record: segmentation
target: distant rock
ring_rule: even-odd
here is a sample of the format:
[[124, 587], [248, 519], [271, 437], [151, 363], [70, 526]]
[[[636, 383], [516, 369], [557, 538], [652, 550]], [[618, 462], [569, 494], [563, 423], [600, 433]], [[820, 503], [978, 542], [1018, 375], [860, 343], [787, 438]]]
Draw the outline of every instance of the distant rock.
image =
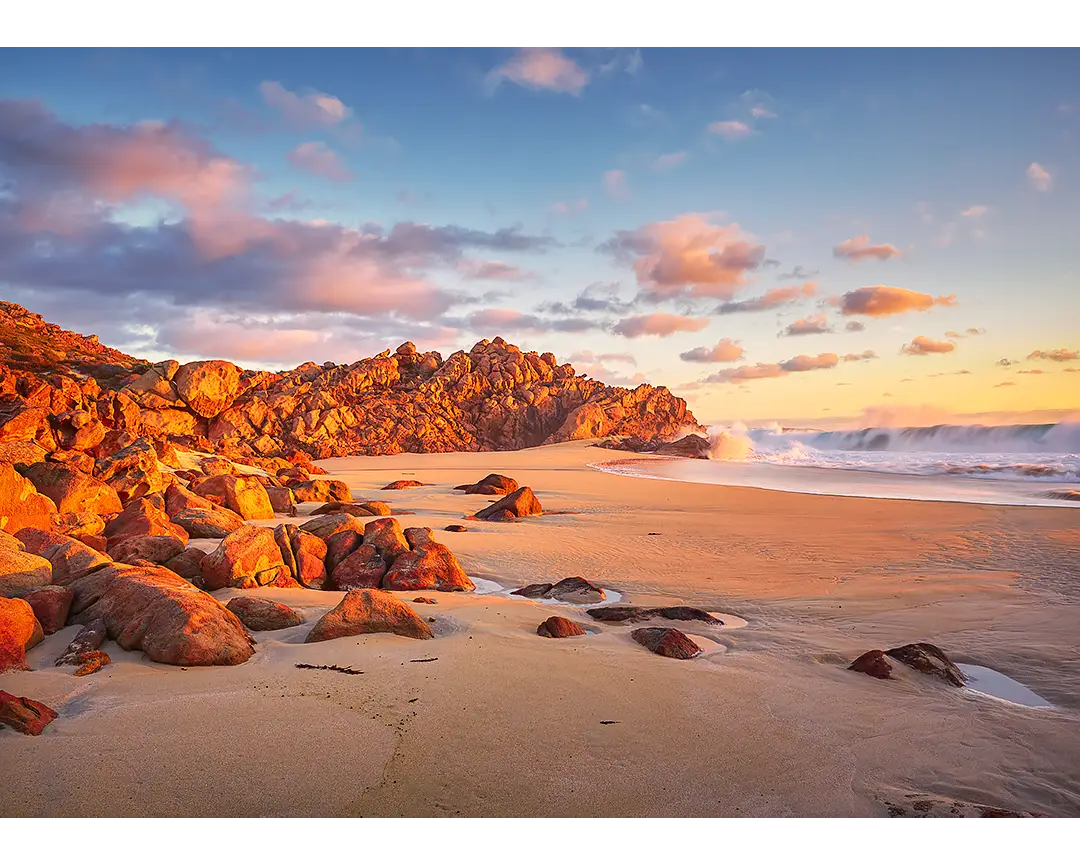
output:
[[639, 622], [655, 618], [686, 621], [698, 621], [713, 625], [722, 625], [723, 621], [715, 617], [706, 611], [694, 607], [684, 606], [658, 607], [623, 606], [609, 606], [587, 610], [587, 614], [600, 621], [609, 622]]
[[521, 596], [532, 599], [536, 599], [546, 597], [553, 586], [553, 583], [534, 583], [510, 592], [511, 594]]
[[18, 697], [0, 689], [0, 726], [7, 726], [25, 735], [39, 736], [49, 724], [59, 716], [57, 712], [43, 703], [24, 697]]
[[537, 629], [538, 635], [550, 638], [563, 638], [587, 635], [585, 630], [577, 623], [569, 619], [558, 616], [552, 616], [541, 623]]
[[171, 380], [178, 395], [193, 413], [202, 418], [214, 418], [231, 405], [238, 395], [240, 387], [240, 371], [234, 364], [221, 360], [197, 361], [180, 366]]
[[453, 533], [464, 533], [468, 531], [467, 527], [459, 524], [453, 524], [447, 525], [444, 529], [445, 531]]
[[872, 677], [885, 680], [891, 678], [892, 665], [888, 661], [883, 651], [874, 649], [866, 652], [858, 657], [847, 669], [863, 673]]
[[537, 500], [530, 487], [522, 487], [473, 515], [478, 519], [488, 520], [495, 516], [504, 512], [509, 514], [516, 518], [542, 515], [543, 511], [539, 501]]
[[631, 635], [634, 640], [654, 653], [674, 659], [683, 660], [693, 659], [702, 653], [700, 648], [685, 634], [675, 628], [655, 627], [650, 627], [633, 630]]
[[248, 629], [254, 631], [270, 631], [297, 626], [303, 622], [298, 613], [287, 605], [263, 598], [253, 597], [236, 597], [229, 601], [226, 608], [235, 614]]
[[309, 643], [356, 635], [385, 632], [416, 639], [430, 639], [435, 637], [429, 625], [404, 602], [389, 592], [375, 589], [363, 589], [349, 592], [335, 608], [324, 615], [311, 630], [305, 641]]
[[476, 494], [490, 496], [505, 496], [516, 491], [519, 487], [517, 481], [507, 476], [493, 473], [488, 475], [475, 484], [467, 484], [456, 488], [468, 494]]
[[653, 451], [656, 455], [674, 457], [702, 459], [709, 459], [710, 441], [706, 437], [690, 434], [670, 443], [663, 444]]
[[383, 502], [374, 501], [360, 502], [349, 502], [331, 501], [321, 505], [311, 512], [311, 516], [334, 514], [345, 514], [363, 518], [368, 518], [376, 516], [386, 516], [391, 514], [391, 508]]
[[960, 669], [952, 663], [941, 649], [931, 643], [913, 643], [888, 650], [884, 653], [916, 670], [938, 678], [955, 687], [963, 687], [967, 679]]
[[427, 485], [419, 481], [406, 479], [400, 479], [392, 482], [382, 487], [382, 491], [393, 490], [403, 490], [421, 487]]

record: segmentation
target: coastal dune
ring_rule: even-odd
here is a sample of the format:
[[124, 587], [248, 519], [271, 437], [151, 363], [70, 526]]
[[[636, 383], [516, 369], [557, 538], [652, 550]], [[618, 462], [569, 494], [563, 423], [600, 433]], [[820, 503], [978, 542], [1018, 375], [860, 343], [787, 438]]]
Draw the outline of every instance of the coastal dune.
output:
[[[439, 601], [413, 607], [431, 622], [437, 638], [421, 642], [381, 633], [304, 645], [306, 633], [343, 594], [278, 588], [215, 591], [223, 602], [240, 595], [268, 597], [294, 607], [304, 620], [297, 628], [256, 633], [256, 654], [243, 665], [217, 668], [166, 667], [106, 643], [114, 664], [84, 679], [51, 664], [76, 631], [66, 627], [27, 653], [34, 673], [4, 672], [0, 688], [46, 702], [61, 715], [39, 738], [0, 732], [0, 816], [135, 816], [875, 816], [911, 810], [911, 800], [940, 799], [1053, 816], [1080, 816], [1080, 615], [1080, 512], [1066, 508], [1010, 507], [847, 498], [652, 480], [603, 473], [590, 467], [616, 455], [578, 442], [520, 451], [339, 458], [318, 463], [360, 498], [388, 500], [404, 527], [431, 526], [472, 577], [501, 585], [498, 593], [405, 592]], [[746, 626], [717, 628], [697, 621], [676, 624], [709, 650], [690, 662], [654, 656], [630, 637], [634, 625], [600, 623], [572, 604], [540, 603], [509, 595], [509, 589], [578, 575], [620, 595], [619, 603], [696, 606]], [[1021, 682], [1054, 706], [1030, 709], [942, 683], [899, 664], [885, 682], [846, 669], [863, 651], [923, 641], [939, 645], [956, 662], [988, 667]], [[467, 520], [490, 499], [452, 491], [491, 472], [508, 474], [537, 493], [546, 514], [506, 524]], [[535, 628], [550, 615], [568, 616], [589, 632], [569, 639], [539, 639]], [[432, 485], [379, 492], [401, 478]], [[364, 674], [297, 668], [297, 664], [342, 666]], [[466, 525], [464, 534], [440, 530], [448, 524]]]

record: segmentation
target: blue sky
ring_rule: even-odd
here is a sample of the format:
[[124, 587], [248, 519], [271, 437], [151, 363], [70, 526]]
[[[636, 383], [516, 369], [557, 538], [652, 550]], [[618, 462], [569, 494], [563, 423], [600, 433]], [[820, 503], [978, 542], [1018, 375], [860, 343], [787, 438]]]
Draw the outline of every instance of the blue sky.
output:
[[[667, 384], [707, 420], [850, 416], [870, 406], [937, 406], [973, 412], [1080, 408], [1079, 359], [1080, 270], [1073, 247], [1080, 232], [1080, 51], [531, 49], [337, 51], [251, 50], [7, 51], [0, 55], [0, 104], [37, 103], [36, 113], [11, 113], [0, 146], [0, 177], [8, 186], [9, 244], [36, 250], [0, 271], [0, 295], [149, 358], [229, 355], [244, 365], [277, 368], [307, 359], [348, 361], [409, 338], [444, 354], [498, 334], [528, 349], [551, 350], [605, 381]], [[892, 315], [859, 315], [837, 298], [874, 285], [956, 300], [917, 311], [907, 298]], [[813, 293], [797, 302], [750, 314], [716, 315], [717, 305], [813, 282]], [[744, 240], [757, 257], [745, 264], [671, 273], [698, 242], [713, 256]], [[700, 364], [679, 356], [727, 338], [740, 343], [740, 358]], [[399, 222], [445, 228], [435, 247], [388, 239]], [[680, 329], [666, 335], [639, 335], [619, 322], [656, 315], [680, 316]], [[811, 372], [767, 369], [754, 378], [731, 370], [781, 364], [799, 355], [827, 358]], [[619, 309], [577, 309], [574, 300], [594, 282], [619, 286], [586, 294], [618, 299]], [[817, 316], [823, 333], [779, 337], [793, 322]], [[679, 225], [675, 249], [657, 247], [664, 222]], [[79, 242], [57, 216], [84, 211]], [[918, 337], [937, 343], [934, 351], [901, 351]], [[229, 235], [230, 243], [206, 256], [205, 239]], [[843, 355], [869, 351], [876, 359], [846, 362]], [[150, 119], [168, 124], [164, 131], [136, 126]], [[60, 259], [53, 250], [58, 237], [71, 246]]]

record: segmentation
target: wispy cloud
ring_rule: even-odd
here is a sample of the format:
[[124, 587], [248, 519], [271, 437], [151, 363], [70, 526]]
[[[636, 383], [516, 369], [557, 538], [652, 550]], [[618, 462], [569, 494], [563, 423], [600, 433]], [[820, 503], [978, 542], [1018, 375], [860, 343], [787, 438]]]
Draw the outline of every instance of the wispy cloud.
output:
[[285, 156], [289, 163], [296, 169], [337, 182], [348, 182], [354, 179], [354, 174], [339, 156], [326, 143], [319, 141], [313, 141], [300, 144]]
[[768, 290], [765, 294], [739, 301], [730, 301], [723, 303], [716, 308], [715, 314], [722, 315], [749, 312], [763, 311], [783, 307], [797, 303], [816, 294], [817, 286], [815, 282], [807, 282], [802, 285], [779, 287]]
[[695, 348], [680, 354], [681, 360], [689, 362], [716, 363], [734, 362], [745, 358], [745, 351], [739, 341], [725, 337], [713, 346]]
[[1052, 186], [1053, 179], [1049, 171], [1037, 162], [1033, 162], [1029, 166], [1026, 173], [1030, 183], [1037, 191], [1044, 192], [1049, 191]]
[[862, 235], [845, 240], [833, 247], [833, 257], [855, 262], [871, 259], [882, 261], [901, 256], [901, 250], [890, 244], [872, 244], [868, 235]]
[[344, 123], [352, 114], [352, 110], [336, 97], [321, 92], [311, 91], [302, 94], [288, 90], [277, 81], [263, 81], [260, 85], [259, 89], [265, 104], [278, 111], [286, 122], [296, 127], [333, 127]]
[[1036, 350], [1027, 355], [1027, 360], [1041, 359], [1056, 362], [1070, 362], [1080, 359], [1080, 351], [1071, 350], [1063, 348], [1048, 350]]
[[652, 165], [654, 171], [661, 172], [670, 170], [682, 164], [687, 159], [687, 155], [686, 151], [679, 151], [670, 153], [662, 154], [655, 159]]
[[709, 133], [716, 135], [729, 142], [745, 139], [753, 133], [752, 127], [743, 121], [737, 120], [728, 120], [724, 121], [715, 121], [708, 124], [706, 128]]
[[983, 217], [988, 213], [989, 209], [986, 205], [972, 205], [959, 214], [963, 217], [977, 219]]
[[799, 355], [781, 363], [759, 363], [752, 365], [746, 365], [716, 372], [704, 379], [704, 383], [734, 383], [753, 380], [785, 377], [790, 374], [835, 368], [840, 361], [840, 357], [832, 352], [816, 355]]
[[560, 49], [548, 48], [522, 48], [503, 64], [491, 70], [486, 79], [487, 88], [492, 92], [504, 81], [509, 81], [529, 89], [542, 90], [579, 95], [590, 81], [590, 74], [573, 60], [563, 54]]
[[629, 188], [628, 179], [625, 171], [618, 169], [613, 169], [606, 172], [603, 177], [604, 188], [607, 194], [612, 198], [618, 200], [623, 200], [629, 197]]
[[950, 353], [956, 350], [956, 343], [951, 341], [937, 341], [927, 336], [917, 336], [909, 343], [902, 346], [901, 353], [914, 356]]
[[668, 336], [678, 332], [695, 332], [704, 329], [709, 323], [708, 319], [668, 313], [657, 312], [644, 315], [627, 317], [617, 322], [612, 329], [613, 333], [629, 338], [637, 338], [643, 336]]
[[584, 212], [588, 209], [589, 204], [588, 199], [584, 197], [564, 202], [557, 202], [551, 205], [551, 211], [558, 215], [567, 215]]
[[832, 333], [834, 329], [829, 325], [826, 314], [817, 314], [799, 319], [785, 328], [779, 335], [784, 336], [814, 335]]

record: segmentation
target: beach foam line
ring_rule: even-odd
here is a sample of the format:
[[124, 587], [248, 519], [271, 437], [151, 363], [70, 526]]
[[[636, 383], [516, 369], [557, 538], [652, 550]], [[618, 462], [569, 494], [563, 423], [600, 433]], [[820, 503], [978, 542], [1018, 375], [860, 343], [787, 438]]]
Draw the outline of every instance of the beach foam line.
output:
[[967, 678], [966, 689], [976, 693], [1013, 704], [1034, 708], [1054, 708], [1051, 703], [1019, 682], [995, 670], [982, 666], [967, 664], [956, 664]]

